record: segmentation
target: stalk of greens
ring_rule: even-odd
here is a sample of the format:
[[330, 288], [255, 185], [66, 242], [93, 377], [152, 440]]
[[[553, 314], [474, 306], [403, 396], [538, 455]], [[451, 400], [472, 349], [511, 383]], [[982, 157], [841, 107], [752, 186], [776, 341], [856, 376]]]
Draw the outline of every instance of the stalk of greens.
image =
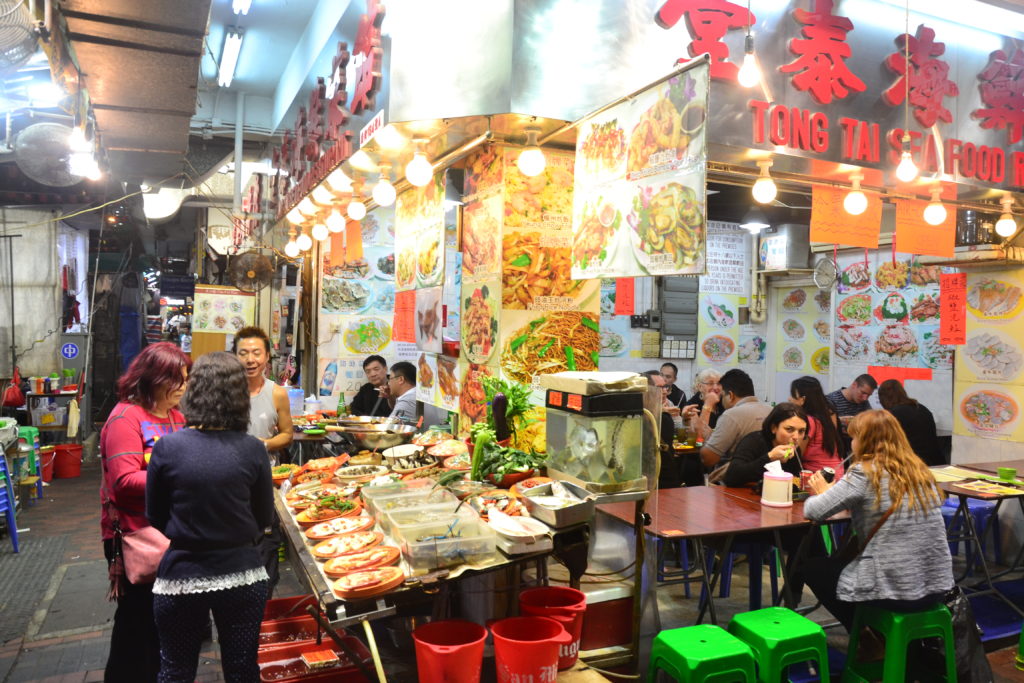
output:
[[492, 428], [496, 428], [493, 405], [496, 395], [503, 394], [506, 399], [505, 417], [510, 433], [515, 432], [522, 428], [525, 415], [531, 408], [529, 400], [531, 391], [528, 386], [513, 381], [509, 381], [496, 377], [481, 377], [481, 383], [484, 389], [487, 406], [487, 424]]
[[479, 429], [474, 437], [474, 449], [471, 461], [470, 475], [470, 479], [474, 481], [482, 481], [482, 468], [486, 447], [495, 443], [495, 435], [493, 429]]

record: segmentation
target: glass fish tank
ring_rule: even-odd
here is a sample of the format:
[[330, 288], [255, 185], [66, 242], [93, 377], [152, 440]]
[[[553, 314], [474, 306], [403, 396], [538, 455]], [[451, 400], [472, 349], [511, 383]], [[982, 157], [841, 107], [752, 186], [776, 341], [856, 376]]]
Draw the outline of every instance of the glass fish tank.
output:
[[642, 468], [643, 395], [635, 392], [584, 395], [548, 390], [546, 436], [547, 440], [547, 466], [549, 477], [571, 481], [594, 493], [615, 493], [647, 489], [647, 480]]

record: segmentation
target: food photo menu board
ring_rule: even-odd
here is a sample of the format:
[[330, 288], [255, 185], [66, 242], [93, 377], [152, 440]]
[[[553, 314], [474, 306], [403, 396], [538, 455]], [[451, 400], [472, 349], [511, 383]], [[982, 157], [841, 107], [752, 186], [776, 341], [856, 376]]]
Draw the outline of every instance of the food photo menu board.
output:
[[831, 314], [831, 292], [811, 286], [780, 289], [777, 291], [778, 301], [775, 317], [777, 321], [775, 348], [777, 352], [776, 367], [782, 372], [828, 376], [831, 364], [831, 327], [829, 319]]
[[1020, 409], [1024, 402], [1024, 380], [1022, 347], [1024, 339], [1024, 268], [986, 273], [968, 273], [966, 305], [967, 312], [966, 343], [958, 349], [954, 389], [954, 429], [957, 434], [1018, 441], [1024, 440], [1024, 427], [1020, 419]]
[[935, 265], [923, 265], [912, 256], [884, 251], [860, 252], [840, 257], [835, 309], [834, 360], [837, 366], [868, 365], [914, 368], [929, 368], [937, 372], [951, 372], [953, 364], [953, 347], [939, 344], [940, 295], [939, 284], [942, 267]]
[[576, 279], [703, 273], [705, 269], [706, 226], [706, 125], [709, 90], [709, 68], [705, 61], [580, 124], [577, 139], [572, 220], [572, 277]]
[[194, 313], [192, 323], [192, 333], [199, 332], [226, 334], [233, 334], [244, 327], [253, 324], [255, 309], [255, 294], [231, 287], [208, 285], [196, 285], [194, 295]]

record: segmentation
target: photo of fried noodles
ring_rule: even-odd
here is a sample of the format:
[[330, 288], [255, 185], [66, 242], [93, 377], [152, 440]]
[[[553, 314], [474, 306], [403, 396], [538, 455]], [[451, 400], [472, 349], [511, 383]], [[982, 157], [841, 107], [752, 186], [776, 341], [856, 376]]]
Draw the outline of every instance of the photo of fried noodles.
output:
[[483, 420], [486, 416], [486, 396], [480, 380], [485, 376], [493, 376], [493, 370], [488, 366], [471, 363], [467, 365], [465, 373], [462, 379], [462, 390], [459, 398], [460, 422], [460, 432], [467, 433], [470, 425]]
[[442, 399], [445, 403], [451, 404], [457, 399], [459, 391], [456, 375], [456, 364], [454, 360], [443, 358], [439, 358], [437, 363], [438, 377], [438, 382], [441, 393]]
[[530, 308], [537, 296], [567, 297], [576, 295], [582, 287], [583, 281], [570, 279], [570, 257], [572, 249], [565, 247], [541, 246], [539, 232], [510, 232], [503, 237], [503, 290], [502, 294], [503, 308], [524, 310]]
[[489, 288], [485, 285], [474, 290], [470, 296], [465, 299], [462, 315], [462, 344], [467, 357], [471, 362], [486, 362], [492, 352], [497, 332], [497, 320], [490, 296]]
[[416, 253], [407, 247], [398, 253], [395, 280], [397, 289], [408, 289], [415, 285], [416, 265]]
[[502, 355], [502, 368], [509, 377], [524, 384], [531, 384], [535, 375], [549, 374], [565, 371], [585, 371], [597, 369], [600, 347], [599, 323], [593, 314], [577, 312], [552, 312], [535, 319], [517, 330], [506, 343]]
[[579, 228], [574, 231], [572, 253], [573, 264], [583, 270], [603, 262], [608, 259], [608, 252], [617, 230], [621, 226], [622, 214], [612, 204], [604, 202], [602, 198], [598, 198], [595, 202], [586, 204], [583, 208]]

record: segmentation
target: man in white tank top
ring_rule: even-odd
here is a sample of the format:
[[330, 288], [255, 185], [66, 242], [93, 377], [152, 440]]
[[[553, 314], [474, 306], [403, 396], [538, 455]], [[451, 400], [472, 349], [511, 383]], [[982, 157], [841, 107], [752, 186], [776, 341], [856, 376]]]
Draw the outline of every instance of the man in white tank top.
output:
[[245, 369], [251, 401], [248, 433], [262, 440], [270, 453], [287, 449], [293, 439], [293, 430], [288, 399], [287, 390], [266, 377], [266, 370], [270, 356], [270, 340], [262, 329], [255, 327], [245, 327], [235, 335], [235, 352]]

